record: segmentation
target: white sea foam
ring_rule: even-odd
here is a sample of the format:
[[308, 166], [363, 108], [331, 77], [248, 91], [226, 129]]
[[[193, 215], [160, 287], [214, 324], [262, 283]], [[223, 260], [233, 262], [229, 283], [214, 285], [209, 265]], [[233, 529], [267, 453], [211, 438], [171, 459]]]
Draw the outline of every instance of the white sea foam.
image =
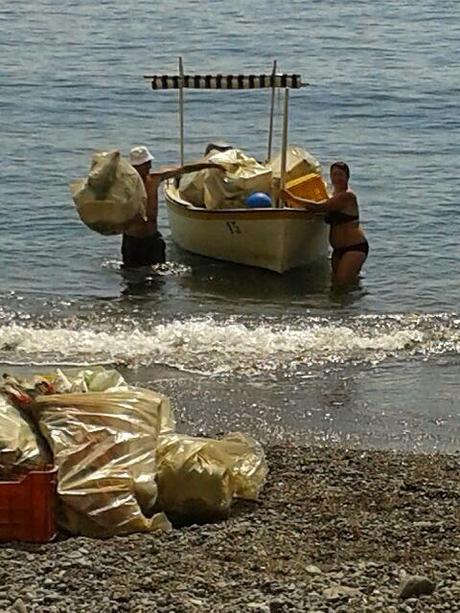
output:
[[196, 318], [159, 324], [148, 329], [128, 326], [112, 329], [69, 329], [64, 327], [40, 328], [16, 324], [0, 326], [0, 360], [19, 363], [40, 361], [52, 363], [123, 362], [135, 365], [156, 363], [169, 365], [177, 368], [209, 373], [266, 371], [293, 365], [315, 366], [315, 364], [357, 362], [377, 363], [394, 355], [401, 356], [426, 355], [460, 351], [460, 325], [458, 320], [422, 316], [378, 317], [357, 317], [344, 322], [311, 319], [295, 325], [252, 325], [235, 321], [217, 321], [210, 318]]

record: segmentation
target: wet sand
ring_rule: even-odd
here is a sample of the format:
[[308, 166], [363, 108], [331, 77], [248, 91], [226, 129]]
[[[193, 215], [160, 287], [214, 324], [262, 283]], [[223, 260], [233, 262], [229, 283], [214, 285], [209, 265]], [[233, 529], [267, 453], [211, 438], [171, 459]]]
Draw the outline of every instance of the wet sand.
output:
[[324, 370], [305, 376], [288, 375], [285, 379], [277, 373], [271, 378], [202, 376], [159, 366], [147, 368], [122, 369], [122, 373], [130, 383], [163, 392], [170, 398], [178, 419], [178, 427], [182, 432], [213, 435], [234, 430], [244, 431], [266, 444], [280, 443], [292, 441], [300, 445], [338, 445], [359, 448], [394, 449], [408, 451], [455, 453], [460, 447], [460, 418], [456, 399], [460, 391], [459, 369], [457, 362], [438, 368], [429, 363], [415, 362], [402, 364], [386, 364], [375, 368]]

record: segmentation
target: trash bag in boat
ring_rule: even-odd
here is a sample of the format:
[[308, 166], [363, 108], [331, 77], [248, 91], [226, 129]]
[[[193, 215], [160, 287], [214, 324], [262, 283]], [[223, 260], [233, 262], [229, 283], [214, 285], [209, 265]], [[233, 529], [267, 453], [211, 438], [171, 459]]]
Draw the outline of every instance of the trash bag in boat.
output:
[[125, 160], [121, 156], [118, 150], [108, 152], [98, 152], [93, 155], [90, 170], [87, 178], [74, 181], [69, 185], [77, 211], [82, 221], [91, 229], [104, 235], [120, 234], [138, 215], [146, 220], [146, 192], [142, 179], [136, 170]]
[[207, 161], [224, 166], [226, 170], [225, 174], [217, 169], [207, 169], [186, 175], [181, 178], [179, 185], [179, 193], [181, 198], [197, 206], [204, 206], [208, 209], [243, 208], [247, 196], [254, 192], [262, 192], [271, 193], [272, 173], [271, 169], [263, 165], [239, 149], [233, 148], [224, 151], [217, 151], [212, 148], [206, 157]]
[[[291, 145], [287, 147], [286, 167], [285, 184], [289, 183], [293, 181], [312, 174], [319, 176], [323, 181], [321, 166], [317, 159], [309, 152], [297, 145]], [[272, 169], [273, 177], [273, 182], [272, 191], [274, 201], [278, 200], [280, 186], [281, 170], [281, 153], [279, 153], [266, 164]]]
[[[321, 175], [321, 166], [317, 159], [309, 152], [297, 145], [290, 145], [287, 149], [285, 183], [313, 173]], [[266, 164], [271, 168], [274, 179], [280, 179], [281, 175], [281, 159], [282, 155], [281, 151]]]
[[173, 521], [181, 523], [201, 523], [227, 517], [233, 498], [256, 500], [264, 484], [267, 473], [267, 467], [263, 450], [258, 442], [242, 433], [231, 433], [220, 439], [200, 438], [171, 432], [160, 436], [157, 449], [157, 461], [158, 505]]

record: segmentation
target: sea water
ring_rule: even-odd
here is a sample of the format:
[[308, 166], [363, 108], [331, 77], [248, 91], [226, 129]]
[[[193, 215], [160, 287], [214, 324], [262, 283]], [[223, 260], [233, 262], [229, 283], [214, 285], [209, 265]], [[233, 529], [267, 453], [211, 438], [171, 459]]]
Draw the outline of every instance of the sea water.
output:
[[[210, 433], [242, 428], [265, 440], [294, 440], [384, 447], [455, 450], [459, 447], [460, 328], [458, 240], [460, 225], [458, 41], [460, 37], [457, 2], [314, 2], [229, 2], [61, 1], [38, 0], [33, 3], [3, 3], [0, 8], [0, 202], [4, 218], [0, 228], [0, 360], [6, 372], [43, 372], [52, 368], [102, 364], [119, 367], [129, 380], [168, 392], [185, 429]], [[103, 237], [90, 231], [77, 219], [67, 183], [87, 172], [92, 151], [118, 147], [125, 155], [133, 145], [147, 144], [160, 165], [176, 164], [179, 157], [177, 91], [152, 92], [143, 75], [176, 73], [179, 54], [188, 73], [269, 73], [275, 58], [280, 71], [301, 74], [308, 87], [291, 92], [289, 141], [311, 151], [325, 168], [338, 158], [351, 165], [351, 184], [359, 199], [362, 220], [371, 248], [359, 289], [343, 297], [330, 293], [329, 263], [283, 275], [200, 258], [180, 251], [171, 241], [164, 201], [160, 201], [159, 226], [166, 239], [168, 264], [147, 275], [127, 275], [120, 272], [120, 237]], [[267, 155], [269, 92], [185, 92], [186, 159], [198, 159], [209, 142], [223, 138], [260, 159]], [[282, 100], [276, 97], [275, 148], [280, 147]]]

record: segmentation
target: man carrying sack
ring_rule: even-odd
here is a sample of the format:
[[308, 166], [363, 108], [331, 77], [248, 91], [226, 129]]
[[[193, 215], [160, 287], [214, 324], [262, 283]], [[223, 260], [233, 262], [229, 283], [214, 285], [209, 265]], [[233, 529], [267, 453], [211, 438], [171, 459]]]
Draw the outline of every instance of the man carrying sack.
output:
[[146, 220], [139, 214], [124, 231], [122, 242], [122, 256], [124, 268], [136, 268], [165, 262], [165, 243], [162, 236], [157, 227], [158, 207], [158, 188], [164, 180], [180, 176], [186, 173], [193, 172], [207, 168], [216, 168], [225, 171], [220, 165], [211, 163], [198, 163], [169, 168], [162, 168], [151, 171], [154, 158], [146, 146], [137, 146], [130, 150], [129, 161], [139, 174], [144, 184], [147, 196]]

